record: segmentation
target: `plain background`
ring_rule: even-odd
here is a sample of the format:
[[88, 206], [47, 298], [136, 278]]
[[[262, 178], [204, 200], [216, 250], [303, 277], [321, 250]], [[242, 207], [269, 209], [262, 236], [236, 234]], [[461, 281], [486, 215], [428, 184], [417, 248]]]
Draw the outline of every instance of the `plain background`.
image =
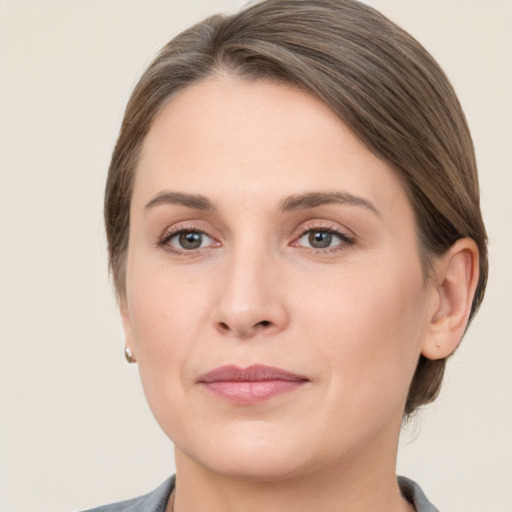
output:
[[[81, 509], [147, 492], [173, 472], [171, 445], [160, 431], [146, 405], [135, 368], [124, 363], [122, 331], [107, 273], [102, 217], [102, 198], [107, 166], [128, 95], [153, 55], [170, 37], [211, 12], [234, 10], [245, 2], [237, 0], [0, 0], [0, 501], [0, 510], [18, 512], [59, 512]], [[430, 499], [444, 512], [511, 512], [512, 438], [512, 241], [512, 0], [374, 0], [370, 2], [418, 38], [438, 60], [456, 87], [472, 129], [481, 175], [482, 204], [490, 239], [490, 281], [484, 306], [450, 365], [440, 398], [403, 433], [398, 471], [420, 482]]]

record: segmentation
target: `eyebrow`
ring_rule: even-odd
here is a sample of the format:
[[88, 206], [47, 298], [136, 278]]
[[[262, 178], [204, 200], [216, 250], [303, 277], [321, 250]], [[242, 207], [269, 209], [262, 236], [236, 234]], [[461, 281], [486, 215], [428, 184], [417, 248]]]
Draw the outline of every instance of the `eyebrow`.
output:
[[200, 195], [183, 193], [181, 192], [169, 192], [165, 191], [158, 194], [145, 205], [144, 210], [145, 212], [159, 205], [179, 205], [195, 209], [209, 211], [215, 211], [216, 209], [214, 203], [204, 196]]
[[[279, 203], [279, 211], [285, 212], [315, 208], [323, 205], [334, 204], [345, 204], [363, 207], [380, 216], [380, 213], [371, 201], [361, 197], [345, 192], [311, 192], [302, 194], [293, 195], [285, 199]], [[145, 205], [144, 210], [145, 212], [159, 205], [179, 205], [195, 209], [206, 211], [216, 211], [217, 209], [214, 203], [206, 197], [198, 194], [191, 194], [180, 192], [164, 191], [159, 193]]]
[[298, 210], [303, 210], [317, 207], [329, 204], [345, 204], [363, 207], [380, 216], [380, 212], [370, 200], [345, 192], [312, 192], [310, 193], [301, 194], [291, 196], [280, 203], [279, 209], [284, 212]]

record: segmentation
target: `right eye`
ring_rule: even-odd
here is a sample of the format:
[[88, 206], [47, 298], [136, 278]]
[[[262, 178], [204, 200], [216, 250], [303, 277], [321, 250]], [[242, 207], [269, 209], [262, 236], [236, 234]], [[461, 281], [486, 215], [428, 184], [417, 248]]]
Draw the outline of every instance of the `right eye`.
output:
[[195, 251], [195, 250], [216, 245], [216, 241], [204, 233], [197, 230], [180, 230], [165, 237], [163, 244], [167, 245], [179, 251]]

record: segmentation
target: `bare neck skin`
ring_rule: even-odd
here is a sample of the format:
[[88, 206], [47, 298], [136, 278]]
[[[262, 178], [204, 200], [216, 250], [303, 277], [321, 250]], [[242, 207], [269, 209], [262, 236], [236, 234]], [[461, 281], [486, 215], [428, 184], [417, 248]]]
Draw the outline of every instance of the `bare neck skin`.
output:
[[168, 508], [167, 512], [259, 512], [263, 510], [267, 512], [336, 512], [344, 511], [361, 512], [415, 512], [415, 508], [401, 496], [395, 474], [397, 439], [393, 440], [391, 450], [381, 435], [372, 442], [344, 460], [311, 472], [306, 468], [302, 474], [271, 481], [254, 481], [217, 474], [201, 466], [176, 447], [175, 452], [177, 472], [177, 482], [174, 501], [174, 509]]

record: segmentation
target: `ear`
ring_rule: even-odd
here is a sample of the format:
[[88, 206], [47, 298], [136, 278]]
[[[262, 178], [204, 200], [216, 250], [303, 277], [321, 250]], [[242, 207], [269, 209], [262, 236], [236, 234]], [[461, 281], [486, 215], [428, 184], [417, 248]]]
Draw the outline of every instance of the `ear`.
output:
[[125, 296], [120, 297], [119, 304], [123, 328], [125, 336], [125, 354], [126, 358], [129, 363], [136, 362], [136, 358], [133, 347], [132, 338], [132, 333], [131, 320], [128, 305]]
[[428, 334], [425, 338], [422, 347], [422, 354], [429, 359], [439, 359], [448, 357], [457, 347], [464, 333], [468, 320], [479, 276], [479, 254], [477, 244], [471, 238], [464, 238], [459, 240], [444, 254], [436, 261], [434, 278], [435, 289], [433, 289], [435, 305], [433, 314], [428, 329]]

